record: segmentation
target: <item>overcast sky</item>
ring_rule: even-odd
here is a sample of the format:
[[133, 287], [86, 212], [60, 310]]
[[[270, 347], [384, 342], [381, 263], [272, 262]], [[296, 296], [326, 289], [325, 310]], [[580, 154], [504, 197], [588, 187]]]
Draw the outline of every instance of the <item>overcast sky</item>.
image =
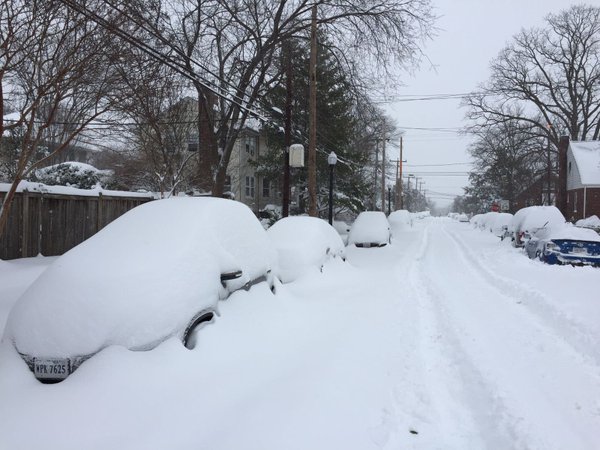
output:
[[[437, 24], [439, 30], [437, 36], [425, 45], [425, 53], [432, 64], [425, 61], [414, 75], [403, 75], [404, 88], [398, 90], [398, 96], [466, 93], [477, 89], [477, 85], [489, 78], [489, 63], [520, 29], [543, 25], [544, 18], [548, 13], [560, 11], [580, 2], [565, 0], [433, 0], [439, 17]], [[428, 196], [440, 206], [452, 203], [447, 194], [458, 195], [463, 193], [462, 187], [468, 184], [468, 176], [437, 176], [423, 172], [468, 172], [471, 166], [467, 164], [459, 165], [454, 164], [470, 162], [470, 158], [466, 150], [470, 140], [453, 132], [408, 129], [413, 128], [459, 128], [467, 124], [463, 119], [466, 110], [460, 108], [460, 100], [433, 100], [425, 101], [396, 102], [382, 105], [399, 127], [407, 127], [404, 136], [404, 174], [415, 174], [425, 181], [423, 188], [428, 190]], [[399, 152], [392, 147], [390, 156], [396, 160]], [[598, 5], [600, 0], [589, 0], [583, 3]], [[442, 166], [425, 166], [423, 165], [453, 164]]]

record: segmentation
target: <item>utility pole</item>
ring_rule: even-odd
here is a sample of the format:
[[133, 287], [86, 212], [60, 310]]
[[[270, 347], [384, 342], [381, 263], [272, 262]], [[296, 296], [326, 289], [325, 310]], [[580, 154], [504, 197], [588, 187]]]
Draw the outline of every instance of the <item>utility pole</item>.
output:
[[374, 173], [374, 180], [373, 201], [373, 205], [372, 209], [375, 210], [377, 206], [376, 200], [377, 200], [378, 183], [378, 179], [379, 155], [379, 138], [376, 138], [375, 142], [376, 142], [375, 156]]
[[551, 205], [551, 163], [550, 142], [550, 130], [552, 126], [551, 124], [548, 124], [547, 145], [547, 186], [546, 205]]
[[309, 103], [309, 133], [308, 178], [309, 210], [309, 216], [317, 217], [317, 198], [316, 175], [316, 128], [317, 124], [316, 111], [316, 94], [317, 84], [316, 75], [317, 53], [317, 7], [315, 3], [312, 8], [311, 36], [310, 59], [310, 67], [309, 72], [310, 76]]
[[290, 156], [291, 136], [292, 94], [293, 90], [292, 79], [291, 50], [291, 44], [288, 37], [284, 44], [286, 79], [286, 95], [285, 118], [285, 129], [284, 144], [285, 148], [284, 157], [284, 167], [282, 216], [287, 218], [289, 214], [290, 192], [290, 164], [289, 160]]
[[397, 185], [396, 183], [397, 189], [396, 193], [397, 195], [397, 199], [396, 201], [397, 209], [404, 209], [403, 200], [403, 192], [402, 175], [403, 163], [407, 161], [403, 161], [403, 138], [401, 135], [400, 140], [400, 155], [398, 163], [399, 168], [397, 170]]
[[381, 212], [385, 212], [386, 185], [386, 139], [386, 126], [384, 122], [383, 136], [382, 159], [382, 163], [381, 196], [382, 201], [381, 208]]

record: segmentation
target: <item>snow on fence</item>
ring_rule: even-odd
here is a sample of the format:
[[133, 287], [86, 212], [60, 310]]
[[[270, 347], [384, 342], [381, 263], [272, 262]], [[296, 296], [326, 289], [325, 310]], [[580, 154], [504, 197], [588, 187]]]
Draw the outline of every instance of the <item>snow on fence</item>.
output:
[[[0, 239], [0, 259], [6, 260], [39, 255], [50, 256], [60, 255], [77, 245], [129, 210], [143, 203], [153, 200], [152, 194], [141, 194], [130, 192], [91, 190], [85, 190], [47, 186], [36, 185], [20, 187], [14, 198], [6, 229]], [[4, 199], [9, 186], [0, 184], [0, 204]]]

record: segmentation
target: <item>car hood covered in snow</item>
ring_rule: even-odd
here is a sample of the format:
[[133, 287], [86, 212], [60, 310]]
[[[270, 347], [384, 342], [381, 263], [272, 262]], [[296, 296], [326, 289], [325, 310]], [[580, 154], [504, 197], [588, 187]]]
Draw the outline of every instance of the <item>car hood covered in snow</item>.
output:
[[112, 344], [123, 345], [131, 349], [143, 349], [181, 331], [193, 316], [203, 309], [216, 306], [221, 288], [220, 273], [239, 269], [243, 270], [242, 282], [264, 275], [271, 265], [275, 255], [265, 232], [250, 210], [239, 202], [213, 198], [176, 198], [154, 201], [135, 208], [107, 226], [94, 236], [57, 259], [30, 287], [17, 302], [9, 315], [4, 338], [12, 340], [20, 353], [39, 356], [58, 357], [90, 354]]

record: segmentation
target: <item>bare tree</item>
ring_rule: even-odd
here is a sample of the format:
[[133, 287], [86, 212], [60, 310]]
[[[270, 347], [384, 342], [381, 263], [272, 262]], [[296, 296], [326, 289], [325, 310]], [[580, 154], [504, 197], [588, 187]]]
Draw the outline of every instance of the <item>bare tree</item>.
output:
[[501, 198], [509, 201], [512, 209], [519, 194], [525, 189], [532, 185], [534, 181], [546, 172], [546, 157], [545, 140], [537, 135], [532, 125], [514, 119], [478, 130], [476, 139], [469, 149], [470, 153], [474, 160], [474, 169], [470, 176], [471, 186], [465, 190], [471, 196], [488, 207], [492, 201]]
[[113, 91], [117, 74], [114, 68], [119, 62], [119, 44], [100, 28], [56, 1], [16, 0], [0, 4], [0, 115], [5, 116], [5, 105], [9, 103], [13, 112], [11, 120], [0, 124], [0, 137], [7, 129], [20, 137], [15, 152], [16, 161], [11, 187], [0, 208], [0, 235], [5, 227], [13, 198], [20, 182], [36, 169], [69, 146], [92, 121], [107, 111], [118, 97], [119, 92]]
[[545, 27], [521, 31], [491, 64], [492, 75], [489, 81], [483, 85], [480, 93], [471, 96], [466, 103], [470, 108], [468, 116], [483, 127], [516, 120], [535, 127], [540, 135], [548, 137], [556, 147], [561, 134], [568, 133], [573, 140], [599, 139], [600, 135], [600, 7], [578, 5], [556, 14], [547, 16]]
[[371, 67], [384, 72], [395, 63], [405, 64], [418, 54], [421, 40], [429, 35], [433, 21], [430, 0], [318, 0], [314, 1], [300, 0], [173, 0], [164, 2], [162, 10], [151, 18], [148, 9], [141, 10], [134, 2], [124, 7], [111, 0], [105, 0], [117, 10], [126, 13], [164, 45], [169, 47], [168, 63], [191, 79], [198, 102], [198, 133], [201, 139], [200, 172], [202, 187], [217, 197], [223, 193], [226, 171], [235, 142], [248, 120], [268, 117], [270, 113], [260, 99], [279, 79], [276, 62], [283, 42], [292, 37], [307, 38], [310, 27], [311, 8], [315, 3], [319, 9], [319, 27], [337, 44], [331, 49], [354, 73]]

